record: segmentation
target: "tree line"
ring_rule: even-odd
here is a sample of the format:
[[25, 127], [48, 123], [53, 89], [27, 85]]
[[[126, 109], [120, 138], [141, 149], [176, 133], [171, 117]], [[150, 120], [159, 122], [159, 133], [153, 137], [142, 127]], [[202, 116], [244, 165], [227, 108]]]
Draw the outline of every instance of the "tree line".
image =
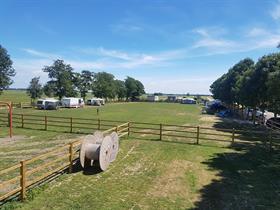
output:
[[227, 73], [223, 74], [223, 75], [211, 84], [210, 89], [215, 99], [219, 99], [224, 102], [228, 105], [233, 107], [236, 105], [238, 107], [242, 106], [242, 110], [245, 107], [250, 108], [254, 110], [254, 116], [257, 109], [259, 109], [263, 111], [267, 110], [272, 111], [275, 115], [280, 114], [280, 53], [274, 53], [265, 55], [258, 59], [256, 63], [250, 58], [246, 58], [240, 61], [230, 68]]
[[[66, 64], [63, 60], [54, 60], [52, 65], [43, 67], [43, 72], [47, 73], [50, 80], [43, 86], [40, 82], [40, 77], [36, 77], [32, 78], [26, 92], [33, 100], [40, 97], [44, 94], [49, 97], [57, 97], [60, 99], [63, 97], [75, 97], [79, 95], [81, 97], [85, 100], [87, 93], [90, 92], [96, 97], [108, 99], [129, 100], [137, 100], [141, 95], [145, 93], [144, 86], [140, 81], [128, 76], [124, 81], [116, 79], [114, 75], [106, 72], [92, 72], [88, 70], [84, 70], [80, 73], [74, 71], [70, 64]], [[12, 77], [14, 77], [16, 73], [12, 65], [13, 63], [5, 48], [0, 45], [0, 94], [13, 83]]]

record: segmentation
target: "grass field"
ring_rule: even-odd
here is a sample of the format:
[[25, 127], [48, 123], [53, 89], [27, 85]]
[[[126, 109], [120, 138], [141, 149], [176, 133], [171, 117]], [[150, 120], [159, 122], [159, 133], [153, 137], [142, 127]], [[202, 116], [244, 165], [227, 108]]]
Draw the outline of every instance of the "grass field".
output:
[[[129, 138], [124, 138], [121, 142], [120, 152], [117, 159], [106, 172], [99, 173], [94, 169], [83, 172], [77, 164], [73, 174], [64, 174], [54, 181], [34, 189], [29, 193], [28, 198], [24, 203], [16, 202], [7, 203], [1, 208], [6, 209], [278, 209], [280, 202], [280, 157], [278, 149], [270, 154], [262, 147], [247, 145], [216, 143], [212, 142], [205, 144], [195, 145], [182, 142], [152, 141], [147, 138], [137, 139], [133, 135]], [[108, 104], [100, 110], [100, 118], [128, 121], [138, 121], [177, 124], [232, 127], [231, 121], [226, 123], [222, 120], [213, 116], [201, 115], [200, 106], [163, 103], [129, 103], [127, 104]], [[80, 135], [16, 128], [15, 133], [19, 139], [0, 139], [0, 169], [32, 156], [49, 150], [54, 147], [67, 143]], [[96, 107], [81, 109], [62, 109], [58, 111], [45, 111], [29, 109], [14, 109], [15, 113], [24, 113], [44, 115], [82, 117], [97, 118]], [[0, 126], [0, 136], [6, 135], [7, 129]]]

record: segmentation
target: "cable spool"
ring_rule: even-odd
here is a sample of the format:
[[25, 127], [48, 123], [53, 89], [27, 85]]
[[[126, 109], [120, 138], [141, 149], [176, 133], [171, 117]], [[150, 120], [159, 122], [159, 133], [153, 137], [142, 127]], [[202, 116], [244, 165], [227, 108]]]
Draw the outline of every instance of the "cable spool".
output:
[[110, 162], [113, 162], [116, 158], [118, 153], [119, 147], [119, 138], [117, 133], [115, 132], [111, 133], [110, 135], [112, 142], [112, 152], [110, 158]]
[[100, 161], [99, 162], [100, 170], [104, 171], [107, 169], [110, 163], [110, 158], [112, 153], [113, 141], [111, 136], [106, 136], [104, 139], [102, 132], [101, 134], [96, 132], [95, 135], [90, 135], [86, 136], [82, 143], [80, 153], [80, 162], [82, 167], [85, 168], [85, 167], [90, 160], [91, 164], [96, 160]]
[[99, 131], [95, 131], [94, 134], [94, 142], [98, 144], [101, 144], [104, 138], [103, 132]]

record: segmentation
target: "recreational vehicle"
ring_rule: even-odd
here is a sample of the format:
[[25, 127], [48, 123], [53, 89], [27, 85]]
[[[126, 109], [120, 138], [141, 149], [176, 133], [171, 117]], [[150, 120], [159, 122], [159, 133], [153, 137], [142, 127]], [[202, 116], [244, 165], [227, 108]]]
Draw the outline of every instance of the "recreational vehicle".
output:
[[196, 100], [195, 100], [192, 98], [183, 98], [181, 102], [183, 104], [196, 104]]
[[159, 101], [159, 96], [155, 95], [148, 95], [147, 98], [148, 101], [153, 102]]
[[94, 98], [87, 100], [87, 105], [91, 105], [98, 106], [105, 105], [105, 100], [101, 98]]
[[59, 100], [51, 98], [47, 98], [43, 99], [39, 99], [37, 102], [37, 107], [38, 109], [51, 110], [55, 110], [59, 108]]
[[79, 108], [84, 106], [84, 100], [82, 98], [78, 98], [71, 97], [67, 98], [63, 98], [61, 101], [62, 106], [66, 108]]

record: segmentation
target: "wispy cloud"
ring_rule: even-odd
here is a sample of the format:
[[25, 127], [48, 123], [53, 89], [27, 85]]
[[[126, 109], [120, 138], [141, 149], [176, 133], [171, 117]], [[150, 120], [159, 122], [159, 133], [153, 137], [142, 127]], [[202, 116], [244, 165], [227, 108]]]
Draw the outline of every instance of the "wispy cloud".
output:
[[280, 0], [278, 0], [276, 5], [275, 6], [271, 11], [270, 13], [273, 19], [274, 18], [276, 20], [280, 19]]
[[26, 48], [22, 49], [22, 50], [30, 55], [43, 58], [53, 59], [57, 59], [62, 58], [62, 56], [57, 54], [44, 52], [29, 48]]

